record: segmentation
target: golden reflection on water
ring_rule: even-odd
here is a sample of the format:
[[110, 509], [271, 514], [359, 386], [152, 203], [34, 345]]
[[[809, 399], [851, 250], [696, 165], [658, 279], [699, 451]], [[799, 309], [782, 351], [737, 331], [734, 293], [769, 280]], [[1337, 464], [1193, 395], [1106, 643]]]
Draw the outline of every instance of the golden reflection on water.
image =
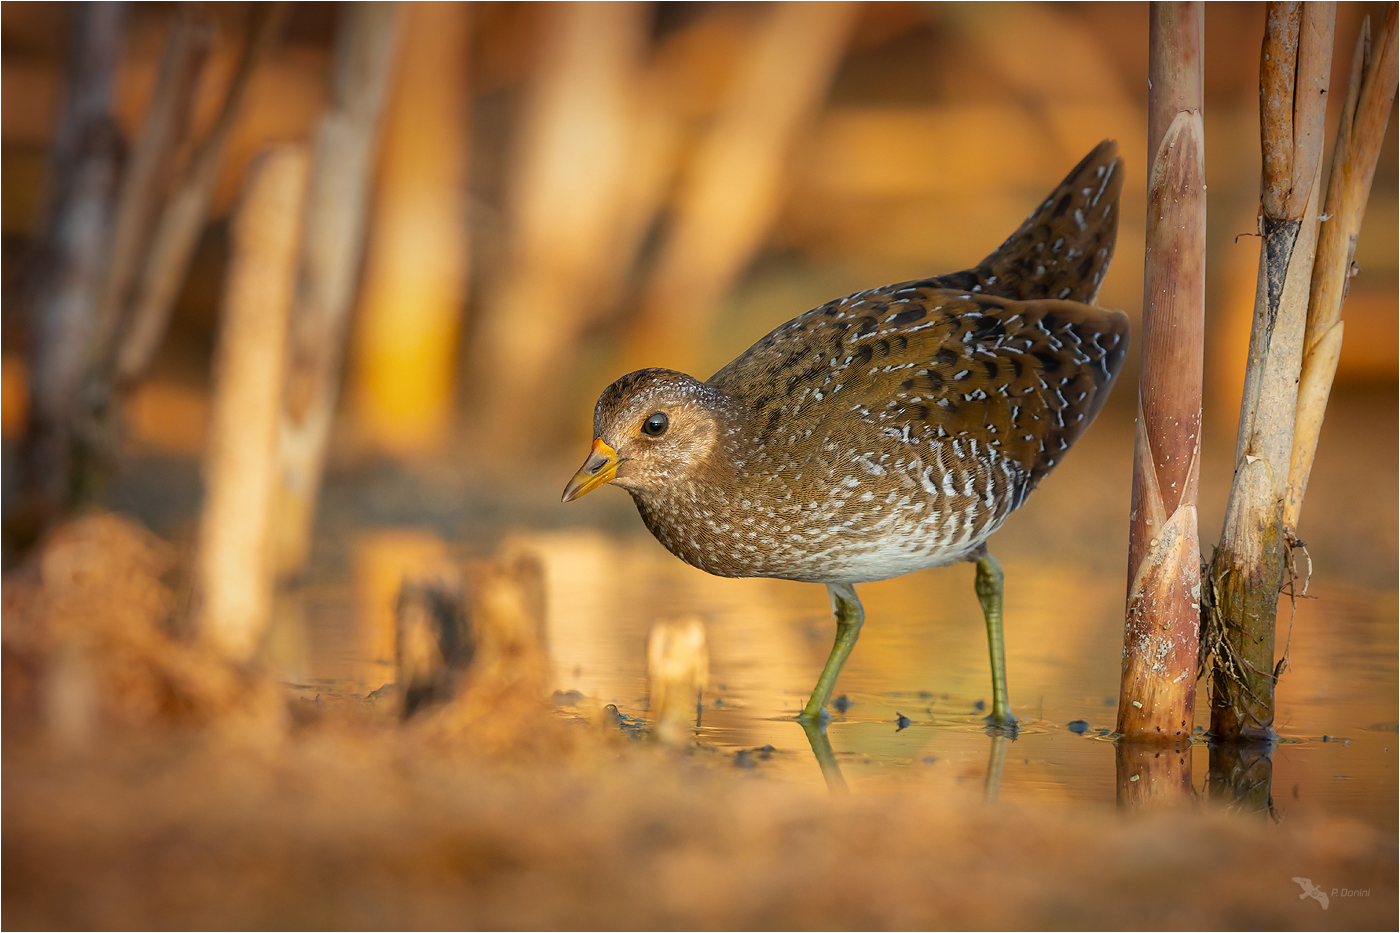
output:
[[[1114, 725], [1121, 645], [1123, 583], [1067, 565], [1006, 561], [1008, 673], [1013, 711], [1023, 725], [1014, 740], [989, 733], [982, 723], [990, 682], [985, 633], [968, 563], [859, 587], [868, 622], [836, 688], [850, 703], [824, 729], [840, 777], [822, 769], [802, 728], [791, 718], [800, 710], [829, 650], [834, 631], [824, 587], [781, 580], [716, 578], [682, 564], [649, 539], [574, 530], [520, 535], [507, 544], [536, 552], [543, 564], [548, 594], [548, 636], [557, 699], [566, 714], [615, 705], [628, 723], [648, 719], [646, 649], [649, 627], [659, 618], [697, 614], [706, 625], [711, 672], [696, 733], [703, 754], [728, 756], [738, 766], [813, 790], [838, 781], [857, 794], [915, 786], [920, 792], [1077, 806], [1148, 805], [1161, 797], [1205, 795], [1209, 749], [1201, 742], [1173, 753], [1166, 768], [1157, 752], [1118, 754], [1106, 734]], [[1396, 827], [1396, 594], [1338, 589], [1299, 603], [1291, 624], [1290, 665], [1279, 689], [1277, 727], [1285, 739], [1272, 754], [1271, 785], [1275, 813], [1316, 808], [1353, 815], [1381, 827]], [[307, 668], [324, 689], [366, 693], [393, 679], [393, 607], [399, 581], [453, 574], [453, 549], [427, 531], [380, 529], [351, 541], [355, 612], [333, 599], [306, 611]], [[324, 618], [328, 612], [355, 620], [360, 634], [348, 639]], [[1289, 639], [1289, 605], [1281, 604], [1279, 645]], [[1206, 726], [1209, 714], [1202, 691], [1196, 725]], [[1088, 724], [1083, 735], [1068, 728], [1079, 719]]]

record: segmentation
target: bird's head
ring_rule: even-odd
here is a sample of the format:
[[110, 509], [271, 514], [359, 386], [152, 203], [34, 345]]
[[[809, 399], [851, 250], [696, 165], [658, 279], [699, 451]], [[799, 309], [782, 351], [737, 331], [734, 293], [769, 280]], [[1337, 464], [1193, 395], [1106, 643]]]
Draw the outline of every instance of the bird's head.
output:
[[720, 440], [727, 399], [718, 390], [687, 375], [666, 369], [643, 369], [623, 376], [604, 390], [595, 407], [593, 448], [584, 464], [567, 485], [562, 498], [567, 503], [608, 482], [642, 494], [692, 479], [703, 468]]

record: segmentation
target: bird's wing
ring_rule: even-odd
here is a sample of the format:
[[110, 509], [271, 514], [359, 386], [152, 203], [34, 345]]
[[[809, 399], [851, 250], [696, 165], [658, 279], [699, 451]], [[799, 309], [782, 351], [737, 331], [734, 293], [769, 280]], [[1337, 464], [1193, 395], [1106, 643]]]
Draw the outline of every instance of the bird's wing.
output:
[[992, 295], [934, 288], [916, 281], [863, 292], [823, 305], [777, 328], [711, 378], [710, 383], [748, 404], [756, 427], [772, 433], [780, 422], [856, 418], [865, 433], [919, 446], [936, 439], [971, 438], [1011, 459], [1027, 480], [1027, 491], [1056, 464], [1101, 408], [1127, 353], [1128, 320], [1124, 314], [1065, 300], [1016, 301]]

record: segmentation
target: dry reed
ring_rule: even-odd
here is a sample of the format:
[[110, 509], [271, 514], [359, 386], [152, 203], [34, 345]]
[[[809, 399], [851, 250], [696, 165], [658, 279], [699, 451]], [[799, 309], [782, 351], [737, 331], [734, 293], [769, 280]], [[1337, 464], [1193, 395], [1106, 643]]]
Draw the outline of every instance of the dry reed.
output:
[[309, 159], [304, 146], [283, 144], [269, 150], [250, 169], [246, 188], [233, 225], [233, 252], [227, 272], [215, 362], [211, 419], [205, 465], [206, 495], [199, 528], [196, 558], [197, 627], [200, 635], [238, 661], [248, 661], [259, 648], [269, 616], [274, 580], [272, 521], [277, 485], [277, 427], [281, 403], [288, 316], [294, 285], [296, 250], [300, 231]]
[[1283, 524], [1289, 535], [1296, 532], [1328, 398], [1340, 356], [1343, 328], [1340, 316], [1353, 270], [1353, 256], [1390, 112], [1397, 92], [1397, 7], [1389, 7], [1373, 49], [1369, 19], [1363, 21], [1357, 42], [1335, 147], [1310, 289], [1305, 340]]
[[255, 11], [231, 82], [222, 101], [215, 123], [195, 149], [171, 190], [156, 221], [134, 289], [115, 355], [116, 365], [115, 378], [119, 384], [131, 384], [144, 375], [165, 333], [173, 307], [208, 215], [209, 205], [252, 74], [275, 46], [291, 5], [280, 0]]
[[29, 420], [24, 472], [26, 507], [33, 522], [40, 528], [64, 513], [82, 496], [86, 466], [80, 445], [84, 427], [78, 422], [89, 347], [94, 332], [111, 223], [111, 201], [118, 184], [119, 135], [111, 117], [110, 103], [125, 27], [125, 7], [116, 3], [93, 3], [76, 8], [67, 67], [67, 99], [52, 139], [49, 154], [46, 228], [29, 274], [32, 343], [29, 394], [33, 407]]
[[1260, 265], [1236, 453], [1235, 471], [1220, 543], [1207, 574], [1209, 616], [1204, 633], [1212, 659], [1212, 732], [1220, 740], [1263, 741], [1272, 738], [1275, 681], [1274, 628], [1277, 600], [1286, 569], [1286, 534], [1282, 524], [1308, 300], [1318, 228], [1322, 132], [1335, 14], [1331, 3], [1270, 3], [1261, 58], [1261, 132], [1265, 169], [1262, 203]]
[[278, 567], [284, 574], [300, 569], [307, 559], [331, 428], [336, 409], [349, 320], [358, 283], [381, 126], [397, 53], [401, 13], [396, 3], [368, 2], [347, 6], [339, 26], [330, 105], [315, 136], [305, 224], [301, 238], [298, 285], [290, 321], [285, 399], [280, 424], [280, 487], [276, 523]]

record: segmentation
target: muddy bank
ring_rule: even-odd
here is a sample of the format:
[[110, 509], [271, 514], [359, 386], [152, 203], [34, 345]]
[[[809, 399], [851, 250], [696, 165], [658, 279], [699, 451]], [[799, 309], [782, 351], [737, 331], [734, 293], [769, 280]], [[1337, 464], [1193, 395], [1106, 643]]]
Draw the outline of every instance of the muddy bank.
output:
[[[1356, 824], [1328, 820], [1280, 826], [1210, 813], [1116, 819], [900, 796], [836, 801], [792, 794], [786, 787], [629, 748], [551, 761], [489, 761], [464, 749], [428, 749], [388, 735], [304, 734], [273, 755], [143, 743], [95, 754], [83, 763], [5, 749], [5, 925], [15, 928], [943, 928], [947, 927], [1246, 928], [1391, 927], [1395, 920], [1395, 842]], [[1368, 897], [1334, 898], [1325, 913], [1314, 900], [1299, 900], [1294, 877], [1370, 891]]]

